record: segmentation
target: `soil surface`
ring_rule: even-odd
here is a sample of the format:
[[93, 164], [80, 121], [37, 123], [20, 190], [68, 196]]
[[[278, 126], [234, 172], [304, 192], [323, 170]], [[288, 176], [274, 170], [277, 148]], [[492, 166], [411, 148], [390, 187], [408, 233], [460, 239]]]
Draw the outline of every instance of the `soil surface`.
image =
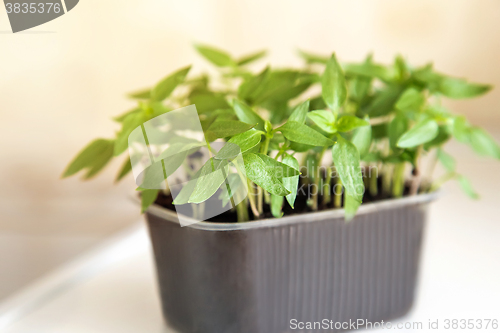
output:
[[[285, 200], [283, 208], [284, 216], [286, 216], [309, 213], [313, 211], [308, 203], [308, 196], [306, 195], [307, 191], [299, 191], [295, 203], [295, 209], [292, 209], [286, 200]], [[390, 195], [382, 193], [382, 187], [381, 178], [379, 178], [378, 185], [379, 190], [377, 196], [372, 196], [369, 190], [365, 191], [363, 199], [363, 204], [394, 198]], [[205, 221], [211, 222], [234, 223], [237, 219], [237, 215], [235, 210], [231, 210], [219, 215]], [[173, 199], [171, 195], [166, 195], [161, 192], [155, 203], [165, 208], [175, 211], [175, 207], [172, 203]], [[333, 201], [333, 194], [331, 193], [332, 200], [328, 204], [323, 204], [323, 195], [318, 195], [318, 211], [334, 208]], [[270, 205], [264, 202], [264, 214], [260, 217], [264, 219], [273, 217], [270, 210]], [[408, 196], [410, 188], [408, 183], [406, 185], [403, 193], [403, 197]], [[251, 210], [249, 208], [249, 214], [250, 220], [254, 220], [254, 216]], [[307, 184], [305, 184], [304, 189], [307, 189]], [[300, 184], [299, 187], [303, 185], [304, 184]]]

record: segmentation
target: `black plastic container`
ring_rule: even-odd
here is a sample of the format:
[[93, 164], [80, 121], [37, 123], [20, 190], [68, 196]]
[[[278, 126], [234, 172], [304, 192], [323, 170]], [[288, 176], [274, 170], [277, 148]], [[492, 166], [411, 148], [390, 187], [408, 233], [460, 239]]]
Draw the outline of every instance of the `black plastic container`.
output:
[[325, 319], [336, 324], [362, 319], [372, 322], [386, 321], [406, 314], [413, 304], [417, 279], [425, 220], [428, 204], [436, 198], [435, 193], [362, 205], [353, 221], [345, 223], [343, 210], [331, 210], [270, 220], [230, 224], [201, 222], [187, 227], [179, 226], [176, 213], [154, 205], [148, 210], [147, 220], [155, 256], [163, 313], [169, 325], [183, 333], [276, 333], [301, 331], [291, 329], [292, 319], [301, 322], [321, 322]]

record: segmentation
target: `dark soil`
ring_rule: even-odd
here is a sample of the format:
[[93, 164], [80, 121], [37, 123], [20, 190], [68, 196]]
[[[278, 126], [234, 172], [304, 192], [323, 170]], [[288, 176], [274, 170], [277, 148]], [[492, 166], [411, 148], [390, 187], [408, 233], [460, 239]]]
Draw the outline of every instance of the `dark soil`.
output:
[[[304, 191], [299, 191], [295, 203], [295, 209], [292, 209], [286, 200], [283, 207], [284, 216], [287, 216], [312, 212], [312, 208], [308, 205], [307, 184], [304, 184]], [[378, 195], [374, 196], [371, 195], [368, 190], [364, 192], [363, 204], [384, 200], [392, 198], [392, 195], [383, 194], [381, 190], [382, 188], [381, 178], [378, 178]], [[237, 215], [235, 210], [229, 211], [207, 220], [209, 222], [213, 222], [234, 223], [237, 219]], [[156, 204], [171, 210], [175, 211], [175, 207], [172, 203], [173, 199], [171, 195], [166, 195], [161, 192], [156, 201]], [[318, 210], [334, 209], [333, 202], [333, 194], [331, 194], [332, 200], [324, 206], [323, 201], [323, 195], [318, 195]], [[268, 204], [264, 203], [264, 213], [262, 217], [263, 219], [268, 218], [273, 218]], [[410, 188], [407, 183], [404, 190], [403, 197], [408, 196]], [[252, 221], [255, 217], [249, 208], [249, 216]]]

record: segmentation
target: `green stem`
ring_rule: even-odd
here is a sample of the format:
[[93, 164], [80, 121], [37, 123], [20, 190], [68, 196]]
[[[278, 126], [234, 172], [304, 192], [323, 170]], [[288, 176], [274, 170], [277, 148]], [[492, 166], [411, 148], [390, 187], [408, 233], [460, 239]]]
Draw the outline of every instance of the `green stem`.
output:
[[242, 200], [236, 207], [238, 222], [244, 222], [249, 221], [248, 209], [247, 207], [246, 200]]
[[285, 140], [285, 141], [281, 147], [280, 148], [280, 149], [275, 157], [275, 160], [278, 160], [281, 155], [285, 152], [288, 147], [288, 140]]
[[377, 175], [369, 173], [369, 182], [370, 180], [369, 188], [370, 194], [372, 197], [376, 197], [378, 194], [378, 173], [377, 171]]
[[317, 212], [318, 208], [318, 203], [319, 185], [321, 176], [320, 171], [321, 162], [324, 154], [326, 150], [326, 146], [319, 155], [317, 161], [316, 165], [315, 170], [314, 188], [316, 189], [312, 197], [312, 210]]
[[263, 214], [263, 191], [261, 187], [259, 185], [257, 188], [257, 208], [259, 215]]
[[414, 177], [412, 181], [410, 191], [410, 195], [414, 195], [418, 194], [418, 192], [420, 185], [421, 179], [420, 160], [423, 150], [423, 145], [421, 145], [417, 148], [417, 152], [415, 158], [415, 163], [416, 165], [414, 171]]
[[266, 138], [263, 144], [261, 147], [260, 153], [267, 155], [269, 147], [270, 139], [271, 141], [271, 136], [267, 134], [266, 133]]
[[248, 197], [251, 209], [254, 215], [254, 218], [257, 219], [259, 218], [260, 214], [256, 206], [254, 194], [255, 196], [255, 194], [253, 190], [253, 186], [250, 180], [248, 179], [247, 178], [248, 192]]
[[271, 197], [270, 193], [266, 192], [268, 191], [263, 191], [264, 195], [264, 202], [269, 205], [271, 204]]
[[[257, 209], [259, 213], [259, 215], [263, 214], [263, 189], [259, 186], [258, 185], [257, 192]], [[261, 147], [260, 153], [263, 154], [267, 155], [269, 147], [270, 140], [272, 137], [272, 135], [266, 134], [266, 138], [263, 145]]]
[[404, 163], [399, 163], [395, 166], [394, 173], [393, 186], [392, 193], [394, 198], [398, 198], [402, 197], [403, 193], [404, 183], [404, 177], [405, 163], [403, 162]]
[[392, 172], [393, 167], [390, 165], [386, 165], [384, 168], [384, 170], [382, 182], [382, 193], [386, 195], [390, 195], [391, 191], [392, 179]]
[[337, 176], [336, 179], [336, 184], [334, 188], [334, 207], [336, 208], [340, 208], [342, 203], [342, 184], [341, 180], [339, 176]]
[[326, 207], [331, 200], [331, 191], [332, 169], [330, 165], [327, 169], [327, 172], [326, 179], [324, 187], [323, 204]]

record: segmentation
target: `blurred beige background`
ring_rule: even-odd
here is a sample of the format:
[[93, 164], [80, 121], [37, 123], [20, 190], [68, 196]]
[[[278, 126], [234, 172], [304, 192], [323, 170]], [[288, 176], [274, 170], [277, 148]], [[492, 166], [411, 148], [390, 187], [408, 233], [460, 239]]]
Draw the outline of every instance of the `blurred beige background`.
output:
[[[126, 92], [151, 85], [173, 70], [192, 63], [203, 69], [208, 65], [193, 52], [192, 43], [196, 41], [218, 46], [238, 55], [265, 48], [271, 51], [268, 61], [276, 65], [292, 65], [301, 63], [294, 53], [296, 48], [327, 54], [335, 51], [341, 60], [361, 60], [371, 50], [379, 62], [389, 62], [399, 52], [413, 64], [424, 64], [432, 60], [440, 71], [500, 87], [500, 1], [496, 0], [350, 0], [346, 1], [324, 0], [190, 0], [174, 1], [168, 0], [114, 1], [82, 0], [75, 9], [57, 20], [23, 33], [11, 34], [6, 13], [0, 9], [0, 97], [1, 102], [0, 143], [0, 299], [123, 227], [139, 219], [139, 209], [126, 198], [135, 185], [130, 178], [115, 187], [112, 180], [120, 162], [116, 163], [94, 181], [82, 184], [77, 178], [61, 181], [59, 177], [68, 161], [89, 141], [98, 136], [111, 136], [118, 127], [109, 119], [134, 105], [123, 97]], [[497, 134], [500, 128], [500, 88], [482, 98], [450, 104], [457, 112], [467, 114], [474, 123], [483, 125]]]

